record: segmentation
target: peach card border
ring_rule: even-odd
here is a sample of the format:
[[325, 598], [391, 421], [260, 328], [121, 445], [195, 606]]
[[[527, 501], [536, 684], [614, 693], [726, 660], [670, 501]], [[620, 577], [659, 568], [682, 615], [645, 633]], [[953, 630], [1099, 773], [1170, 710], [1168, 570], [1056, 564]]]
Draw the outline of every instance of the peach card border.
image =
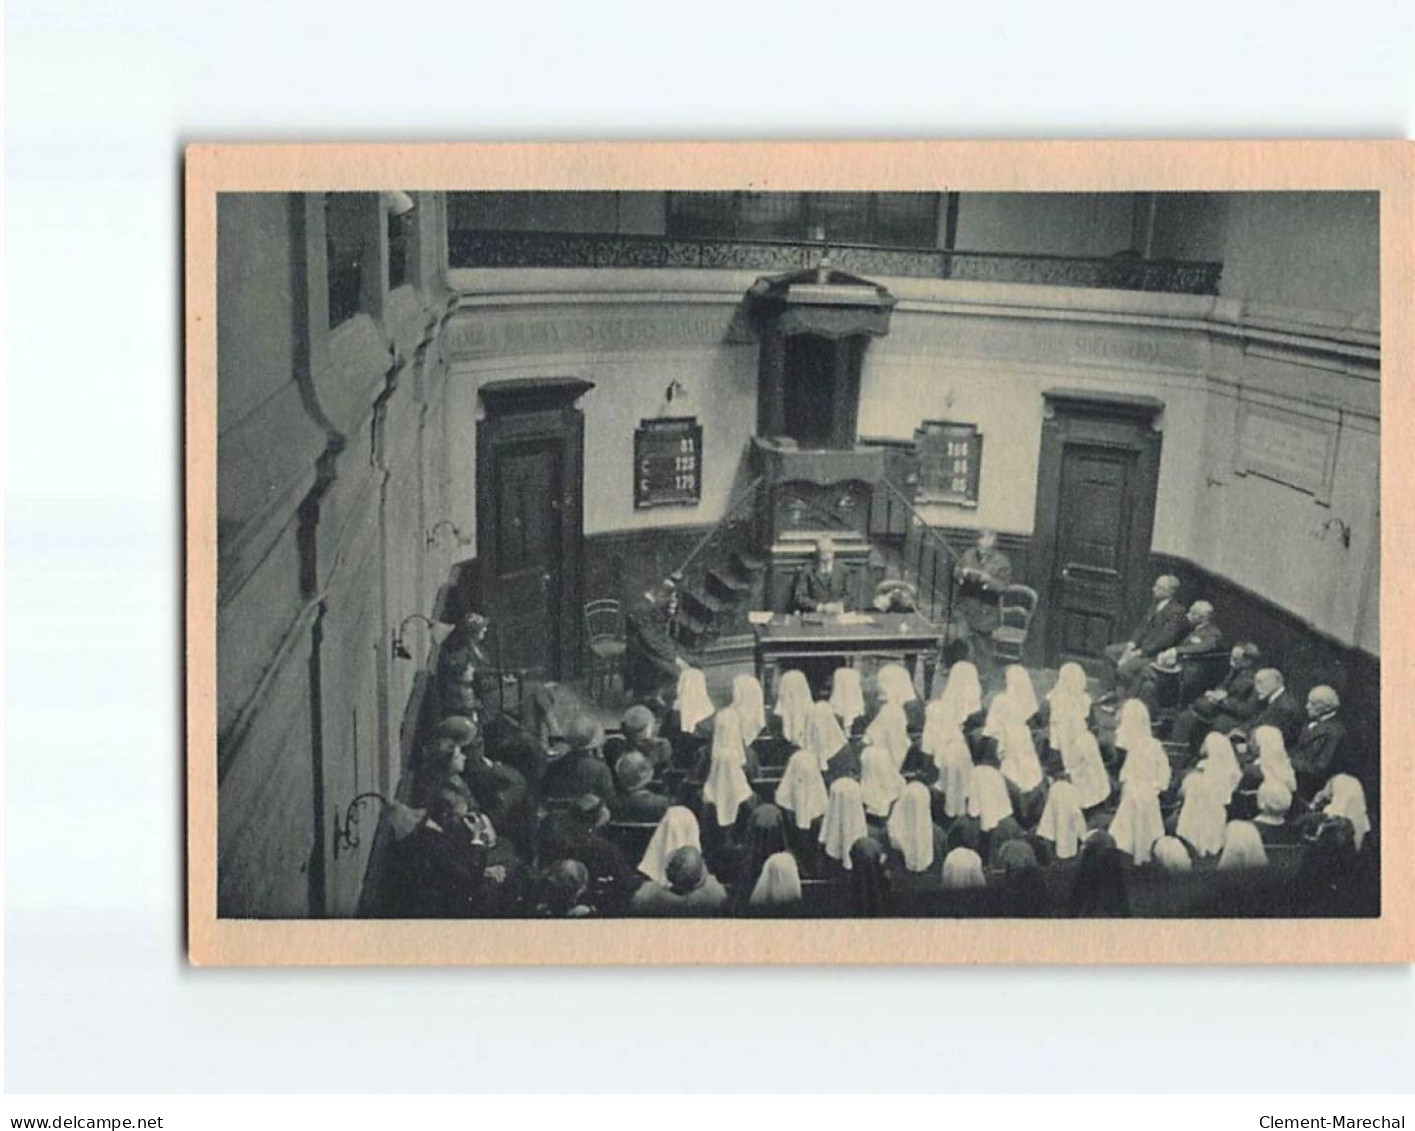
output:
[[[192, 145], [185, 154], [186, 567], [188, 938], [190, 960], [196, 965], [514, 965], [866, 963], [1218, 963], [1405, 962], [1415, 960], [1415, 830], [1410, 805], [1415, 767], [1397, 736], [1412, 734], [1412, 499], [1415, 495], [1415, 445], [1400, 443], [1412, 424], [1412, 326], [1415, 322], [1415, 143], [1397, 141], [923, 142], [466, 144]], [[926, 921], [537, 921], [231, 920], [216, 917], [216, 344], [215, 201], [220, 191], [303, 191], [401, 189], [676, 189], [1030, 191], [1376, 190], [1381, 193], [1382, 463], [1382, 915], [1378, 920]]]

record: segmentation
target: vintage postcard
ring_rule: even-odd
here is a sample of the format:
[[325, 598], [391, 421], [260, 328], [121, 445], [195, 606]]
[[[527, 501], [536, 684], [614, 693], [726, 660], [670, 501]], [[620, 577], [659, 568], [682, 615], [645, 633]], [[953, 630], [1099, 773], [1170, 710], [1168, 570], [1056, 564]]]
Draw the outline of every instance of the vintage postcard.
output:
[[1411, 388], [1415, 147], [1403, 142], [1097, 143], [972, 143], [194, 146], [186, 155], [189, 944], [195, 964], [1398, 962], [1415, 960], [1413, 770], [1395, 738], [1411, 732]]

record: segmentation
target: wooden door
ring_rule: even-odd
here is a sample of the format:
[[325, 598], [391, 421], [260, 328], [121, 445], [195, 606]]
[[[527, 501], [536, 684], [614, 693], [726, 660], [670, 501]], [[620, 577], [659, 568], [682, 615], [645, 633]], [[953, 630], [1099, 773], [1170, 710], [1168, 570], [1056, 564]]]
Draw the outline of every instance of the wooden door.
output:
[[1120, 623], [1127, 606], [1127, 566], [1130, 550], [1136, 453], [1132, 450], [1069, 442], [1063, 448], [1057, 547], [1049, 589], [1054, 611], [1054, 654], [1058, 660], [1099, 660], [1106, 645], [1122, 637], [1128, 626]]
[[1105, 395], [1076, 390], [1051, 390], [1046, 393], [1036, 503], [1035, 548], [1029, 563], [1029, 576], [1041, 599], [1032, 633], [1045, 642], [1046, 661], [1051, 665], [1071, 660], [1094, 665], [1106, 645], [1125, 637], [1143, 610], [1152, 580], [1150, 557], [1162, 435], [1154, 425], [1164, 404], [1150, 397]]
[[520, 671], [532, 679], [565, 679], [578, 673], [581, 643], [583, 532], [583, 416], [572, 403], [593, 385], [574, 379], [530, 379], [488, 383], [480, 391], [488, 415], [477, 427], [477, 507], [479, 604], [491, 621], [490, 641], [494, 661], [500, 668]]
[[565, 484], [563, 444], [554, 438], [500, 446], [493, 466], [494, 486], [495, 557], [489, 562], [491, 585], [497, 596], [491, 610], [496, 624], [500, 666], [533, 671], [545, 679], [558, 674], [564, 601], [563, 554], [559, 532], [559, 517]]

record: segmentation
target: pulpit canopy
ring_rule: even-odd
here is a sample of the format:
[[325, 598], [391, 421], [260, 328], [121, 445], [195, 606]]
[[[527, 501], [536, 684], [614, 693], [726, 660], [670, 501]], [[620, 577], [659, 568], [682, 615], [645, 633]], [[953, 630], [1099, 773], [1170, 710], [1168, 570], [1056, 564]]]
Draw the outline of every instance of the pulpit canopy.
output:
[[748, 303], [759, 329], [785, 337], [806, 333], [837, 340], [859, 335], [883, 336], [888, 333], [890, 313], [897, 301], [884, 286], [842, 271], [816, 268], [781, 275], [760, 277], [747, 292]]

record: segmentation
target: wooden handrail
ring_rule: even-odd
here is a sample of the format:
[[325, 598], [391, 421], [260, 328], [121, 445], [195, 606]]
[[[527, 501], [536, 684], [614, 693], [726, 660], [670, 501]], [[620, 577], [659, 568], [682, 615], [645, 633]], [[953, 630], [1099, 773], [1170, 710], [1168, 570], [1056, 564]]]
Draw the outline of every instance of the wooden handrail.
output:
[[880, 481], [896, 500], [904, 506], [915, 523], [926, 537], [947, 553], [955, 564], [961, 563], [962, 557], [942, 536], [937, 534], [923, 517], [919, 513], [905, 494], [885, 476]]
[[739, 493], [730, 500], [720, 519], [693, 547], [683, 561], [669, 576], [676, 582], [681, 583], [689, 567], [701, 553], [717, 536], [727, 521], [734, 515], [744, 500], [752, 496], [760, 488], [764, 481], [764, 477], [756, 476]]

